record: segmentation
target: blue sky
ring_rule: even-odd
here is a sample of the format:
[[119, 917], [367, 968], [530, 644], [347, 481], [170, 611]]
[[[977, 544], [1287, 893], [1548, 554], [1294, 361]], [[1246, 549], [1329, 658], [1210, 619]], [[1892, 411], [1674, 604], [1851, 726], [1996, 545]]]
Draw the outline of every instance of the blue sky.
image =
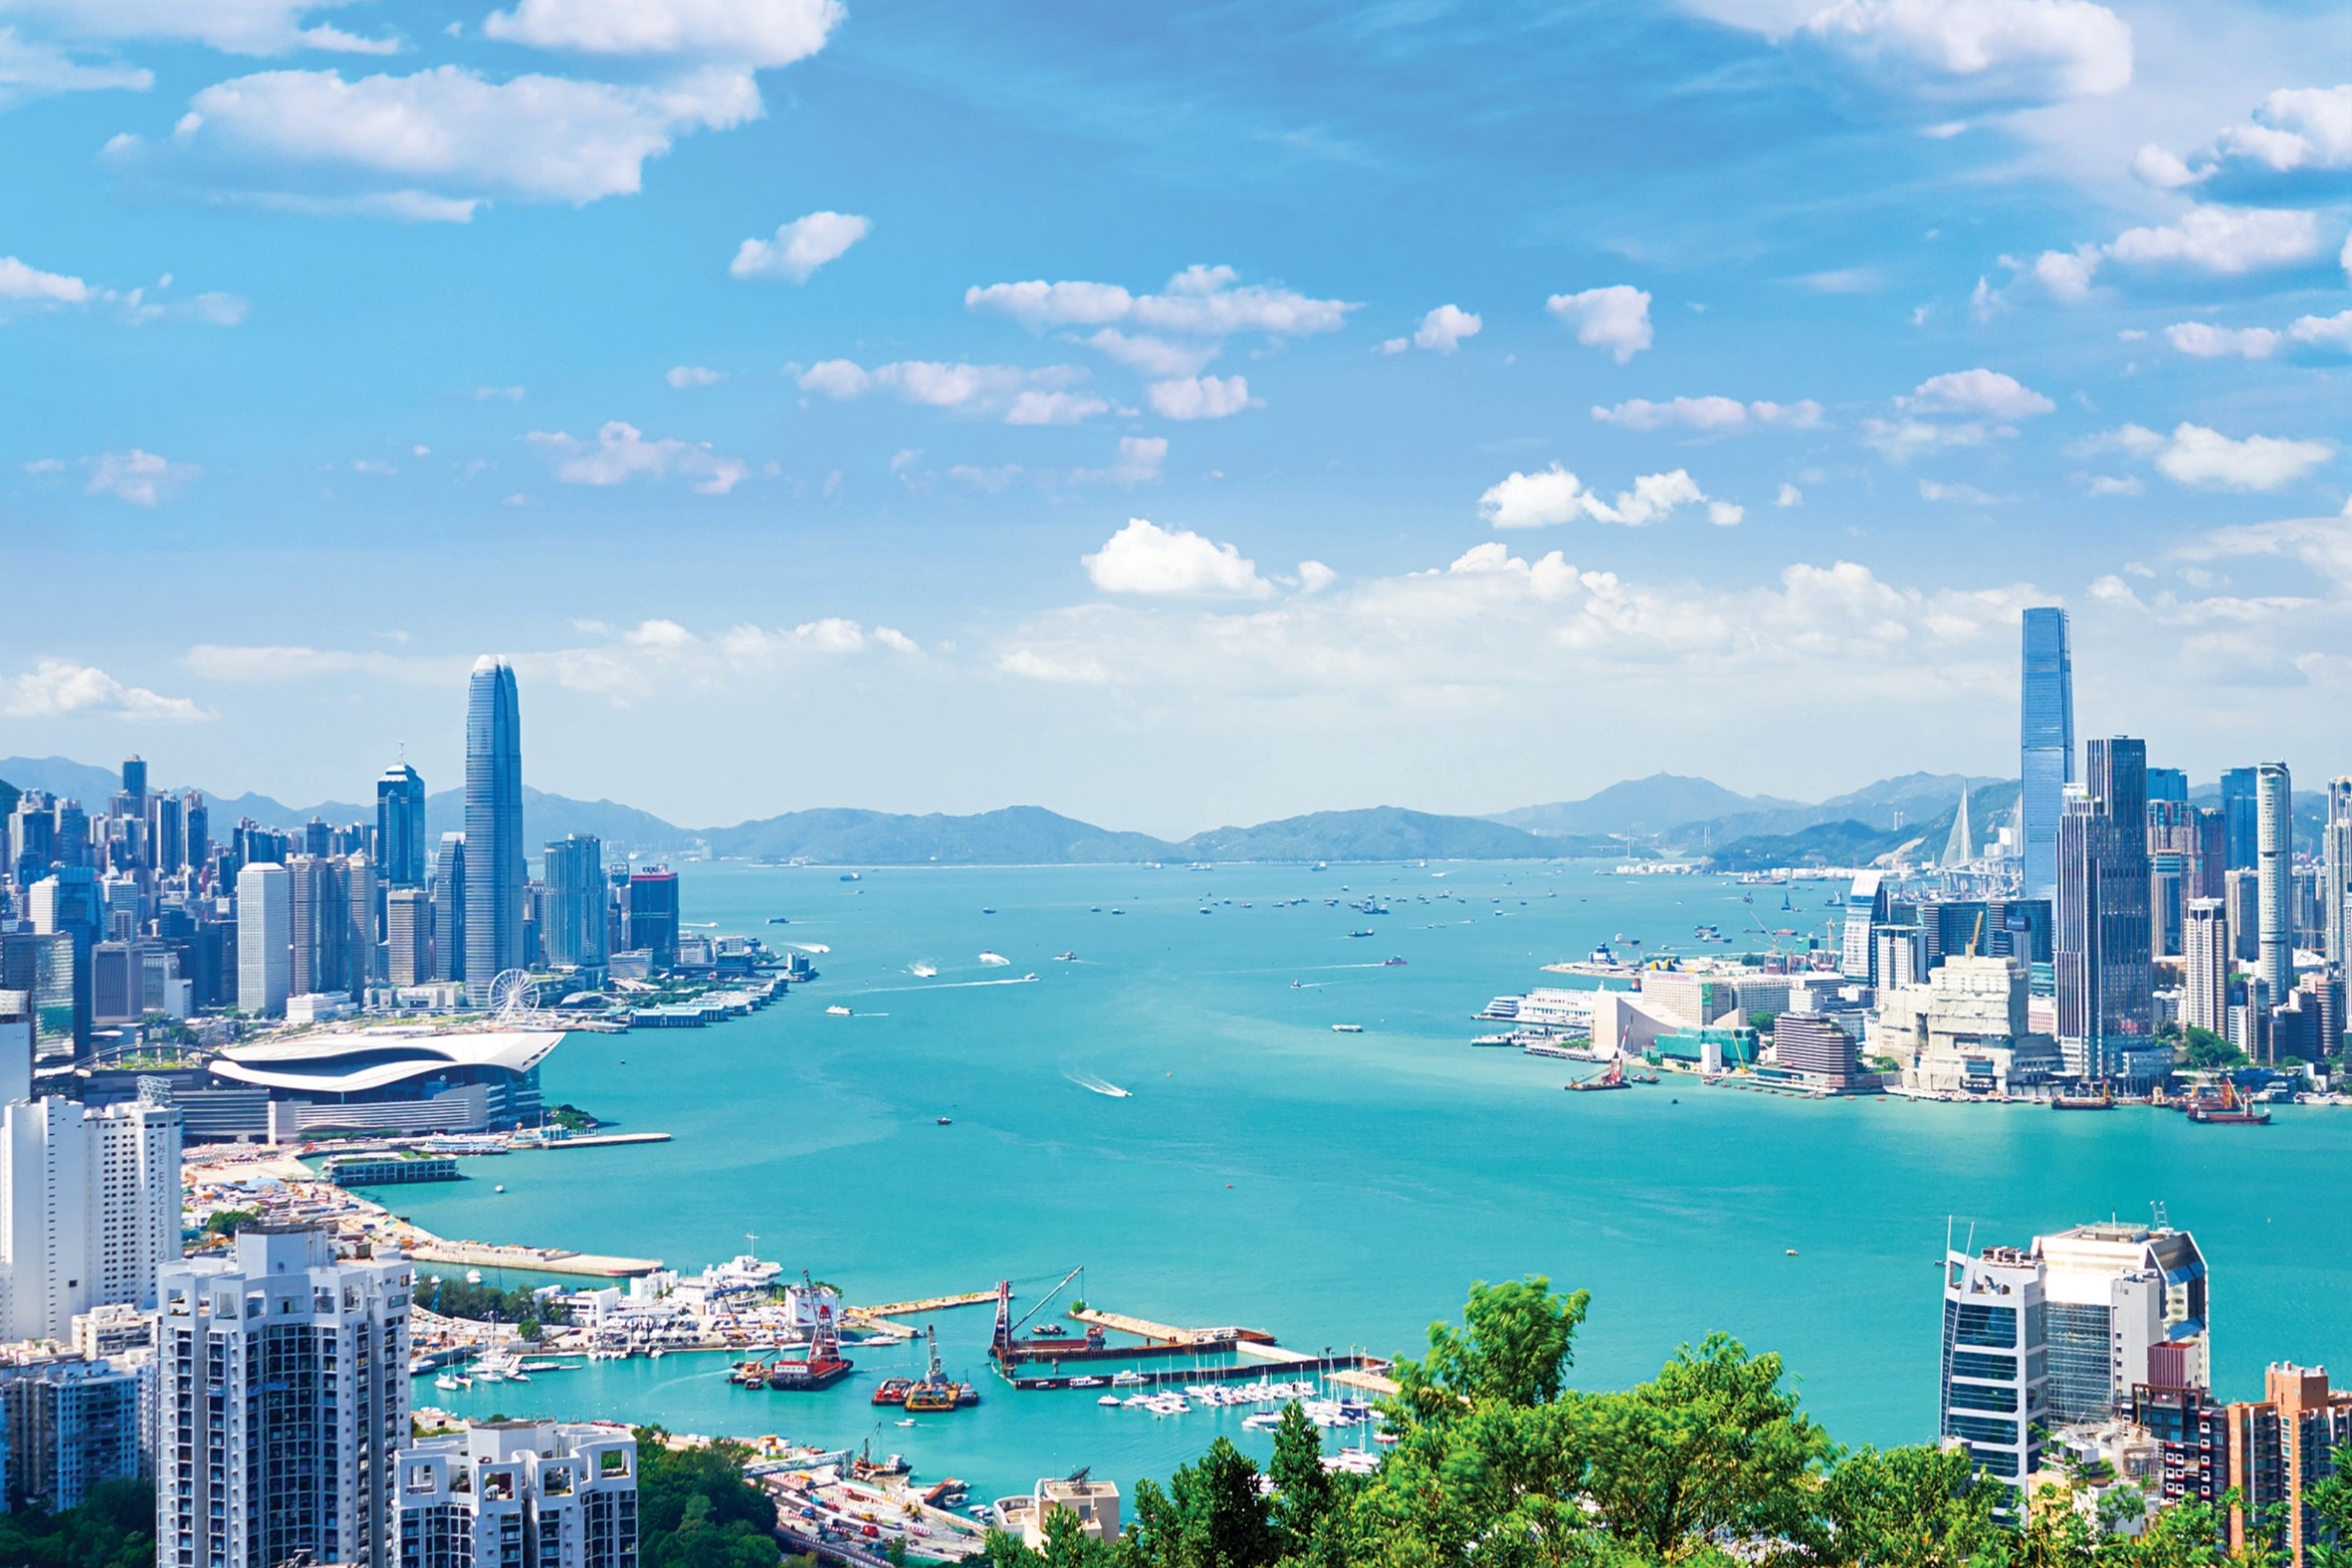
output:
[[519, 662], [531, 783], [709, 823], [819, 804], [964, 811], [1024, 800], [1158, 832], [1376, 801], [1466, 812], [1570, 795], [1662, 766], [1780, 795], [1822, 794], [1897, 770], [2012, 768], [2017, 609], [2072, 606], [2084, 731], [2138, 733], [2192, 773], [2282, 754], [2312, 780], [2346, 769], [2351, 673], [2352, 33], [2329, 8], [1999, 0], [1706, 0], [1676, 5], [1049, 5], [983, 0], [518, 0], [509, 7], [246, 0], [0, 0], [0, 516], [12, 588], [0, 616], [0, 752], [147, 753], [161, 776], [295, 797], [356, 796], [400, 743], [436, 785], [455, 779], [465, 669], [485, 650]]

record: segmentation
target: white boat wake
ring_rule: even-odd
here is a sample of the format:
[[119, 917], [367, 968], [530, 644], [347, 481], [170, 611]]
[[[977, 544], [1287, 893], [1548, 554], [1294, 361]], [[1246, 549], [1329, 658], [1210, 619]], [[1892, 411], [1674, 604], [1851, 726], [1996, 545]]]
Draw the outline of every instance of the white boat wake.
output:
[[831, 950], [828, 944], [815, 943], [785, 942], [781, 945], [796, 949], [803, 952], [814, 954], [823, 954], [829, 953]]
[[1111, 1098], [1132, 1098], [1131, 1092], [1095, 1075], [1081, 1073], [1065, 1073], [1067, 1080], [1090, 1091]]
[[978, 956], [978, 961], [983, 964], [993, 966], [1009, 965], [1012, 960], [992, 951], [983, 951]]
[[909, 965], [908, 973], [917, 977], [926, 979], [935, 977], [939, 972], [937, 965], [928, 961], [919, 961]]

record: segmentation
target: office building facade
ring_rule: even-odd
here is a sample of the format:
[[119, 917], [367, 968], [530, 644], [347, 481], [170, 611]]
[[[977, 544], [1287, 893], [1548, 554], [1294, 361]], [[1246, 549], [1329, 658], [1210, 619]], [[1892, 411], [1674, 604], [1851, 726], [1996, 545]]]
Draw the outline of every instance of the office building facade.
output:
[[391, 986], [404, 987], [429, 984], [434, 978], [434, 924], [432, 905], [425, 890], [420, 887], [392, 888], [385, 894], [386, 978]]
[[386, 887], [423, 887], [427, 870], [426, 795], [425, 783], [414, 768], [403, 762], [386, 770], [376, 782], [377, 810], [375, 858]]
[[540, 926], [545, 961], [553, 966], [592, 968], [602, 966], [607, 960], [605, 900], [608, 892], [600, 839], [576, 834], [545, 845], [542, 867]]
[[521, 744], [518, 691], [513, 669], [505, 660], [485, 656], [475, 667], [470, 680], [466, 731], [465, 822], [466, 982], [470, 998], [478, 1005], [487, 1000], [491, 982], [503, 971], [523, 967], [526, 878], [523, 839]]
[[2231, 936], [2225, 904], [2219, 899], [2189, 900], [2184, 910], [2182, 1024], [2221, 1035], [2227, 1034], [2231, 966]]
[[236, 886], [238, 952], [237, 1008], [254, 1017], [282, 1017], [292, 978], [292, 885], [285, 867], [264, 863], [247, 865], [237, 875]]
[[1964, 1444], [1979, 1470], [2014, 1486], [2040, 1468], [2048, 1418], [2048, 1379], [2042, 1263], [2015, 1248], [1993, 1247], [1975, 1257], [1953, 1250], [1946, 1258], [1939, 1398], [1941, 1436]]
[[463, 1433], [419, 1440], [399, 1454], [398, 1531], [400, 1568], [472, 1568], [512, 1563], [534, 1568], [635, 1568], [638, 1543], [635, 1442], [628, 1429], [616, 1426], [512, 1421], [474, 1425]]
[[238, 1232], [231, 1257], [194, 1260], [167, 1268], [160, 1280], [157, 1418], [158, 1563], [164, 1568], [237, 1568], [306, 1561], [391, 1568], [396, 1560], [395, 1451], [410, 1440], [408, 1310], [414, 1267], [402, 1259], [338, 1261], [327, 1232], [304, 1226], [256, 1225]]
[[431, 888], [435, 960], [434, 979], [445, 982], [461, 982], [467, 978], [467, 863], [465, 835], [455, 832], [443, 834], [436, 855]]
[[2151, 891], [2146, 834], [2145, 742], [2118, 737], [2091, 741], [2086, 750], [2084, 784], [2069, 794], [2060, 832], [2060, 871], [2055, 969], [2059, 1046], [2069, 1075], [2084, 1081], [2146, 1082], [2170, 1069], [2169, 1051], [2155, 1042]]
[[2027, 898], [2055, 899], [2058, 880], [2058, 835], [2066, 786], [2075, 781], [2070, 622], [2066, 610], [2038, 606], [2023, 612], [2022, 635], [2021, 795], [2018, 814], [2021, 836], [2023, 892]]
[[2032, 1254], [2042, 1263], [2049, 1373], [2049, 1406], [2053, 1423], [2100, 1424], [2131, 1409], [2135, 1386], [2158, 1380], [2202, 1387], [2210, 1380], [2207, 1270], [2201, 1253], [2188, 1232], [2111, 1223], [2087, 1225], [2034, 1239]]

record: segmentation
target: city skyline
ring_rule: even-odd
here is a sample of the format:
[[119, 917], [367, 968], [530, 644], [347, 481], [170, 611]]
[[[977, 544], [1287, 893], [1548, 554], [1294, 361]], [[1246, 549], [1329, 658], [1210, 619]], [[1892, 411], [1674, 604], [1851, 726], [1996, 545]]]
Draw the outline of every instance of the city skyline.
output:
[[[0, 345], [27, 398], [0, 447], [0, 500], [24, 569], [65, 581], [126, 548], [159, 568], [122, 578], [102, 625], [61, 595], [22, 605], [0, 672], [0, 710], [27, 751], [103, 755], [163, 725], [220, 786], [332, 796], [322, 755], [412, 739], [426, 777], [454, 773], [434, 695], [490, 646], [533, 680], [541, 779], [702, 822], [817, 804], [962, 811], [1019, 800], [1157, 829], [1378, 801], [1486, 811], [1746, 752], [1752, 790], [1817, 795], [1843, 782], [1782, 735], [1829, 710], [1866, 714], [1882, 743], [1932, 771], [1993, 772], [2014, 735], [2002, 690], [2020, 607], [2063, 604], [2074, 616], [2080, 733], [2128, 729], [2202, 773], [2253, 752], [2329, 775], [2352, 637], [2346, 574], [2344, 153], [2325, 134], [2352, 51], [2324, 9], [2211, 28], [2165, 5], [2066, 5], [2067, 26], [1991, 27], [1995, 7], [1692, 2], [1587, 26], [1534, 13], [1383, 15], [1345, 26], [1276, 7], [1225, 49], [1216, 21], [1180, 10], [1045, 27], [1011, 7], [900, 10], [769, 0], [728, 40], [693, 25], [605, 36], [573, 0], [400, 11], [272, 3], [174, 22], [100, 2], [9, 9], [25, 67], [0, 117], [29, 215], [0, 248]], [[611, 137], [568, 156], [518, 83], [574, 100]], [[438, 150], [404, 163], [351, 127], [383, 109]], [[2293, 744], [2263, 743], [2258, 692], [2305, 699]], [[670, 770], [645, 731], [690, 732], [709, 767]], [[786, 695], [813, 747], [740, 718]], [[341, 592], [269, 594], [292, 571]]]

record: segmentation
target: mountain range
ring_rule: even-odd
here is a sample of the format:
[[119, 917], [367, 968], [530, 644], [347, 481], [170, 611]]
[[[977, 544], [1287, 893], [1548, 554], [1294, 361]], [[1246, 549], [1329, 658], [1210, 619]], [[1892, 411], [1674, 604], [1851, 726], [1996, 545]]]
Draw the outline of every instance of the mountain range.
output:
[[[1247, 826], [1221, 826], [1178, 840], [1103, 828], [1033, 805], [967, 815], [908, 815], [848, 808], [805, 809], [725, 826], [687, 828], [626, 805], [523, 790], [526, 843], [535, 845], [572, 833], [596, 836], [614, 853], [694, 854], [753, 860], [877, 865], [1627, 858], [1654, 853], [1705, 858], [1724, 869], [1867, 863], [1916, 840], [1936, 852], [1948, 837], [1962, 788], [1969, 790], [1972, 827], [1980, 846], [2015, 805], [2015, 780], [1917, 773], [1888, 778], [1815, 804], [1738, 793], [1705, 779], [1663, 773], [1612, 785], [1590, 796], [1475, 817], [1428, 814], [1392, 806], [1314, 813]], [[96, 808], [120, 787], [117, 772], [54, 757], [0, 759], [0, 799], [9, 784], [73, 796]], [[250, 794], [207, 796], [216, 834], [244, 816], [272, 827], [295, 827], [316, 817], [341, 824], [373, 817], [373, 806], [331, 801], [296, 807]], [[463, 827], [463, 793], [453, 788], [427, 796], [427, 826], [434, 835]], [[2297, 837], [2316, 830], [2305, 817], [2318, 797], [2308, 791], [2297, 801]]]

